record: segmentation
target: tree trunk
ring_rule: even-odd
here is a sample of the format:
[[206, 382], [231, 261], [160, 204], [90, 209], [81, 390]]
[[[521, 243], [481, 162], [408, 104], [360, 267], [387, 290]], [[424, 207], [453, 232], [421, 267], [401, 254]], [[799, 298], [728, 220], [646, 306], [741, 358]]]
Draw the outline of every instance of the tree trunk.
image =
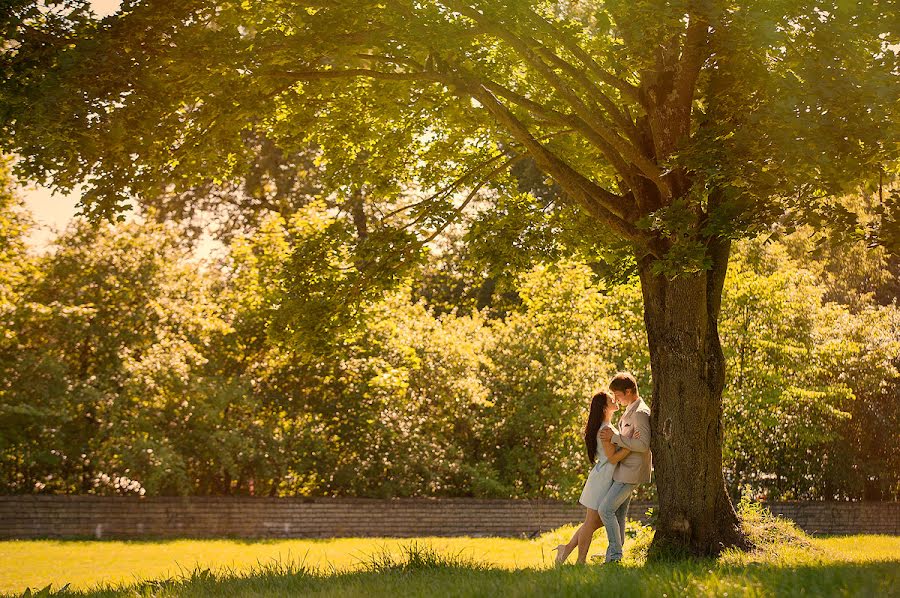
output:
[[708, 250], [714, 264], [710, 270], [669, 280], [652, 272], [653, 259], [644, 257], [639, 263], [646, 327], [648, 335], [653, 384], [651, 410], [651, 446], [659, 503], [658, 522], [650, 557], [687, 554], [699, 556], [717, 555], [725, 547], [748, 547], [748, 542], [741, 530], [735, 510], [725, 489], [722, 467], [722, 393], [725, 379], [724, 362], [717, 326], [722, 293], [731, 244], [723, 241], [713, 243]]

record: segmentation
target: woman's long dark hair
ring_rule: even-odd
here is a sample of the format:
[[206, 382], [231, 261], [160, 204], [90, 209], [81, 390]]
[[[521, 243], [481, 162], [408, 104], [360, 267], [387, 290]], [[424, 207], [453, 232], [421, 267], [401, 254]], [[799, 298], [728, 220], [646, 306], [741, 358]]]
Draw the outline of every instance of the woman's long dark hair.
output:
[[600, 391], [592, 397], [587, 422], [584, 433], [584, 438], [588, 456], [591, 463], [595, 463], [597, 452], [597, 434], [604, 421], [605, 413], [609, 404], [614, 398], [606, 391]]

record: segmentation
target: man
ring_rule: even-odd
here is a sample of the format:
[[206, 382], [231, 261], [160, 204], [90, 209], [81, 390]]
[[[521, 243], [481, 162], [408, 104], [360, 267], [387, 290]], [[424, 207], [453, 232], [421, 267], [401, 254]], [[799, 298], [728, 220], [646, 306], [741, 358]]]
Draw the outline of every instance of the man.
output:
[[625, 410], [619, 421], [619, 434], [615, 434], [608, 428], [601, 430], [601, 439], [630, 450], [630, 454], [617, 464], [613, 474], [613, 483], [599, 507], [598, 512], [604, 522], [609, 544], [605, 558], [606, 564], [621, 561], [623, 553], [625, 517], [634, 490], [638, 484], [649, 482], [651, 478], [650, 427], [650, 410], [639, 395], [636, 380], [632, 374], [624, 372], [616, 374], [608, 385], [616, 400]]

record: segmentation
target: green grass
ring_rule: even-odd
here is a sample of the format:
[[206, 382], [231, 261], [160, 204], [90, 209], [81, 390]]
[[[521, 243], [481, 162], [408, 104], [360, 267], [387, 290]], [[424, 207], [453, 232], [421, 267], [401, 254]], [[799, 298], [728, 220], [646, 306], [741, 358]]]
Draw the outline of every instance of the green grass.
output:
[[[70, 588], [85, 589], [100, 584], [123, 584], [145, 579], [165, 579], [208, 568], [213, 572], [229, 571], [244, 575], [261, 568], [301, 563], [305, 569], [324, 574], [361, 570], [374, 556], [384, 553], [399, 555], [413, 540], [365, 538], [359, 539], [242, 541], [237, 540], [109, 541], [65, 541], [49, 540], [0, 542], [0, 592], [21, 592], [27, 587], [43, 587], [52, 583], [55, 588], [70, 582]], [[442, 554], [459, 555], [500, 568], [540, 568], [551, 561], [550, 546], [533, 541], [504, 538], [421, 538], [415, 540], [419, 545], [430, 546]]]
[[[623, 566], [552, 566], [552, 547], [570, 535], [573, 527], [562, 528], [533, 540], [493, 538], [348, 539], [272, 541], [192, 540], [147, 542], [83, 541], [0, 541], [0, 592], [22, 593], [27, 586], [35, 590], [51, 584], [54, 591], [70, 583], [64, 595], [105, 596], [280, 596], [284, 595], [361, 596], [483, 596], [487, 595], [652, 596], [900, 596], [900, 537], [864, 536], [809, 538], [790, 524], [760, 513], [744, 513], [746, 525], [758, 547], [751, 553], [727, 552], [717, 559], [680, 561], [675, 563], [645, 563], [645, 554], [650, 537], [649, 528], [631, 527]], [[598, 533], [591, 553], [602, 553], [606, 546], [602, 533]]]

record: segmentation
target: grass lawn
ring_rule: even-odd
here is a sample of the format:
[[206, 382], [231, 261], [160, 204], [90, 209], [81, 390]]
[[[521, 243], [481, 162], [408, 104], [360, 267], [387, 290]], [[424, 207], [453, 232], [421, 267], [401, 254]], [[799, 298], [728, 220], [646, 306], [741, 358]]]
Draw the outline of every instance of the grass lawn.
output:
[[552, 560], [551, 547], [534, 541], [502, 538], [421, 538], [413, 540], [374, 538], [358, 539], [300, 540], [224, 540], [124, 541], [65, 541], [49, 540], [0, 542], [0, 592], [21, 592], [27, 587], [44, 587], [51, 583], [56, 588], [70, 582], [70, 588], [85, 589], [99, 584], [133, 583], [137, 580], [177, 577], [201, 568], [219, 572], [226, 570], [239, 574], [246, 574], [263, 566], [293, 563], [323, 574], [361, 570], [373, 555], [401, 555], [402, 548], [415, 544], [431, 547], [442, 554], [459, 555], [496, 567], [508, 569], [544, 567]]
[[[627, 554], [623, 566], [578, 566], [552, 567], [552, 548], [574, 528], [562, 528], [534, 540], [491, 538], [351, 539], [274, 541], [194, 540], [128, 542], [106, 541], [0, 541], [0, 593], [15, 594], [53, 584], [54, 591], [67, 583], [73, 594], [96, 596], [323, 595], [389, 596], [404, 595], [478, 596], [491, 595], [608, 595], [612, 591], [624, 596], [900, 596], [900, 537], [866, 536], [811, 538], [783, 527], [770, 534], [754, 553], [729, 552], [717, 559], [646, 564], [642, 553], [650, 534], [641, 529], [626, 544]], [[601, 552], [606, 548], [602, 533], [598, 533], [591, 553]]]

